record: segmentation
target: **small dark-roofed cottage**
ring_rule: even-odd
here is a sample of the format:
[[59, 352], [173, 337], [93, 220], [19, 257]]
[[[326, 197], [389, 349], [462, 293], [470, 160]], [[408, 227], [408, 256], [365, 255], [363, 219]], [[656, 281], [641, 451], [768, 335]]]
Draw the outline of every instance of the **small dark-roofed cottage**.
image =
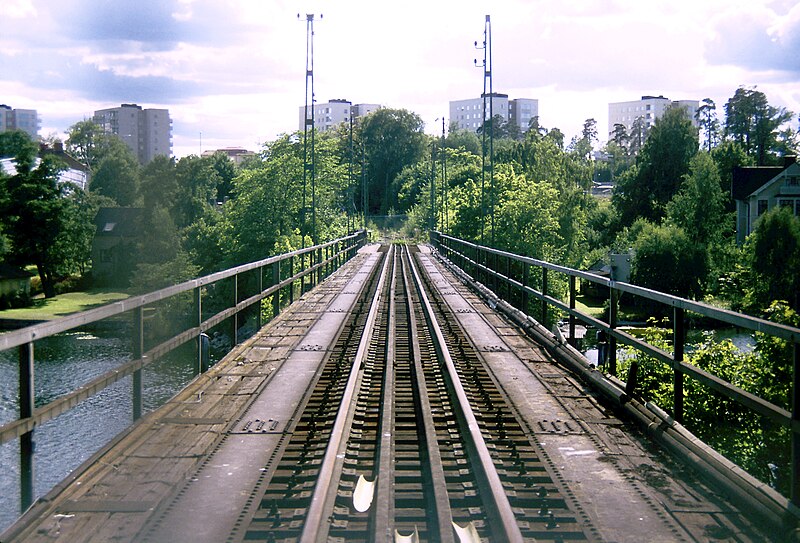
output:
[[127, 286], [133, 267], [136, 247], [140, 237], [140, 226], [142, 214], [142, 208], [101, 208], [95, 219], [96, 229], [92, 247], [92, 275], [95, 285], [102, 286]]

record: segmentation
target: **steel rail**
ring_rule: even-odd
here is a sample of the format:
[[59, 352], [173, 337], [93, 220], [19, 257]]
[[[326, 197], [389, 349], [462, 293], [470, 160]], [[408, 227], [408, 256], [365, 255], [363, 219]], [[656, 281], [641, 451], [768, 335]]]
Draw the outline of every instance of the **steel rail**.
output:
[[355, 355], [339, 409], [330, 434], [330, 440], [322, 461], [300, 538], [301, 542], [308, 543], [324, 541], [328, 530], [326, 512], [330, 504], [328, 499], [336, 482], [336, 465], [341, 449], [346, 443], [348, 423], [355, 405], [354, 401], [362, 365], [367, 356], [380, 306], [380, 300], [387, 277], [392, 254], [386, 256], [381, 273], [357, 351]]
[[435, 422], [429, 400], [429, 396], [425, 380], [417, 326], [417, 318], [412, 299], [412, 286], [408, 275], [411, 269], [410, 263], [412, 258], [408, 246], [404, 246], [404, 254], [408, 263], [403, 265], [403, 279], [408, 300], [407, 309], [413, 361], [412, 362], [414, 384], [419, 407], [420, 421], [427, 454], [429, 475], [432, 482], [430, 491], [433, 495], [436, 522], [434, 528], [437, 533], [432, 533], [431, 540], [449, 543], [454, 541], [452, 523], [453, 518], [447, 491], [445, 474], [437, 439]]
[[[387, 341], [386, 348], [386, 364], [384, 372], [383, 390], [380, 421], [379, 426], [379, 437], [376, 472], [381, 474], [377, 481], [374, 517], [375, 526], [374, 531], [376, 541], [391, 541], [393, 537], [394, 525], [394, 430], [394, 390], [395, 386], [394, 375], [395, 341]], [[397, 264], [393, 265], [389, 300], [388, 323], [389, 337], [395, 337], [396, 329], [396, 306], [395, 293], [397, 282]], [[398, 258], [395, 252], [394, 259]]]
[[495, 541], [522, 543], [524, 539], [517, 523], [511, 506], [474, 414], [450, 353], [446, 346], [445, 339], [423, 285], [421, 277], [412, 259], [410, 265], [416, 289], [420, 298], [424, 314], [434, 338], [436, 349], [447, 371], [443, 373], [455, 396], [454, 409], [460, 424], [468, 437], [465, 441], [473, 461], [473, 466], [481, 486], [483, 502], [486, 506], [487, 520]]

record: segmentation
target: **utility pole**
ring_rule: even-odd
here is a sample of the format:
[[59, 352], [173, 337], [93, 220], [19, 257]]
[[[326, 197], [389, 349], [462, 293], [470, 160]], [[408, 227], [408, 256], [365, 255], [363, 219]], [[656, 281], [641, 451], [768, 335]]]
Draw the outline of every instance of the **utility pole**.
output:
[[446, 234], [449, 229], [449, 211], [448, 186], [446, 165], [447, 161], [445, 143], [445, 118], [442, 116], [442, 128], [441, 151], [442, 155], [441, 162], [442, 174], [443, 196], [444, 218], [443, 230]]
[[[481, 188], [481, 215], [480, 238], [482, 245], [484, 241], [484, 226], [486, 214], [485, 194], [486, 190], [486, 157], [487, 153], [486, 144], [487, 136], [486, 132], [489, 131], [490, 207], [491, 235], [491, 245], [494, 245], [494, 178], [493, 155], [493, 142], [494, 138], [493, 127], [493, 97], [492, 78], [491, 27], [490, 15], [486, 15], [485, 20], [484, 38], [480, 48], [476, 40], [475, 48], [484, 50], [484, 57], [481, 65], [484, 73], [483, 81], [482, 104], [482, 165]], [[487, 125], [487, 99], [489, 100], [488, 117]], [[477, 58], [473, 63], [478, 66]]]
[[310, 177], [311, 193], [311, 211], [312, 219], [311, 232], [312, 244], [317, 244], [316, 221], [316, 197], [315, 184], [316, 164], [315, 141], [315, 101], [313, 68], [314, 64], [314, 48], [313, 43], [315, 14], [306, 14], [306, 69], [304, 118], [303, 151], [304, 166], [303, 173], [302, 200], [301, 228], [302, 248], [305, 248], [305, 237], [308, 231], [307, 217], [308, 213], [307, 200], [307, 189]]

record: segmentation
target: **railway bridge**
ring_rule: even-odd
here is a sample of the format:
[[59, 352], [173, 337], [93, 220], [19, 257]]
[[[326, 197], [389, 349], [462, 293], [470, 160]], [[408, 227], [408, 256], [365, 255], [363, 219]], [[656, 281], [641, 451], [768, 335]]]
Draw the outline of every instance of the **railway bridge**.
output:
[[[20, 349], [20, 419], [0, 427], [0, 439], [19, 438], [25, 514], [0, 537], [3, 542], [85, 541], [190, 542], [385, 541], [389, 542], [568, 541], [660, 542], [793, 540], [798, 517], [792, 501], [756, 480], [693, 437], [672, 414], [637, 400], [634, 371], [623, 382], [615, 374], [613, 353], [607, 366], [596, 370], [570, 343], [578, 316], [573, 299], [561, 302], [548, 295], [546, 271], [542, 271], [535, 289], [530, 261], [436, 234], [432, 245], [366, 244], [362, 233], [325, 245], [271, 259], [118, 304], [45, 329], [20, 331], [0, 347]], [[33, 429], [112, 382], [133, 375], [135, 422], [46, 495], [35, 499], [30, 481]], [[130, 363], [37, 410], [32, 407], [32, 382], [23, 369], [34, 364], [33, 344], [38, 337], [75, 324], [119, 314], [133, 314], [134, 348]], [[198, 376], [161, 408], [141, 413], [141, 373], [150, 361], [179, 344], [195, 342], [211, 327], [232, 319], [234, 337], [247, 307], [258, 307], [258, 330], [210, 368], [203, 368], [203, 341], [198, 342]], [[147, 308], [190, 291], [196, 322], [178, 335], [146, 342]], [[791, 414], [687, 367], [678, 345], [673, 353], [654, 353], [670, 359], [678, 374], [707, 381], [757, 410], [793, 420]], [[519, 310], [541, 303], [542, 312], [559, 308], [569, 316], [566, 338]], [[232, 305], [209, 316], [201, 307], [213, 283], [232, 280]], [[613, 310], [609, 322], [586, 321], [609, 333], [613, 343], [638, 341], [616, 327]], [[779, 327], [772, 331], [796, 341], [798, 330]], [[271, 309], [274, 317], [262, 327], [263, 308]], [[312, 254], [309, 267], [296, 264]], [[542, 270], [564, 271], [550, 264]]]

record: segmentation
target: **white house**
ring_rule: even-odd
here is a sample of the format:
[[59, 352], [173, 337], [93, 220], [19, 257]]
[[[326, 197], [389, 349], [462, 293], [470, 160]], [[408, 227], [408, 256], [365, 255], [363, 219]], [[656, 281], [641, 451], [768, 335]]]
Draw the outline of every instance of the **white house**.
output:
[[800, 166], [794, 156], [786, 156], [784, 160], [784, 165], [777, 167], [741, 167], [733, 169], [732, 196], [736, 203], [737, 221], [737, 243], [743, 243], [746, 237], [754, 230], [757, 219], [769, 210], [778, 206], [791, 208], [795, 216], [800, 216]]

